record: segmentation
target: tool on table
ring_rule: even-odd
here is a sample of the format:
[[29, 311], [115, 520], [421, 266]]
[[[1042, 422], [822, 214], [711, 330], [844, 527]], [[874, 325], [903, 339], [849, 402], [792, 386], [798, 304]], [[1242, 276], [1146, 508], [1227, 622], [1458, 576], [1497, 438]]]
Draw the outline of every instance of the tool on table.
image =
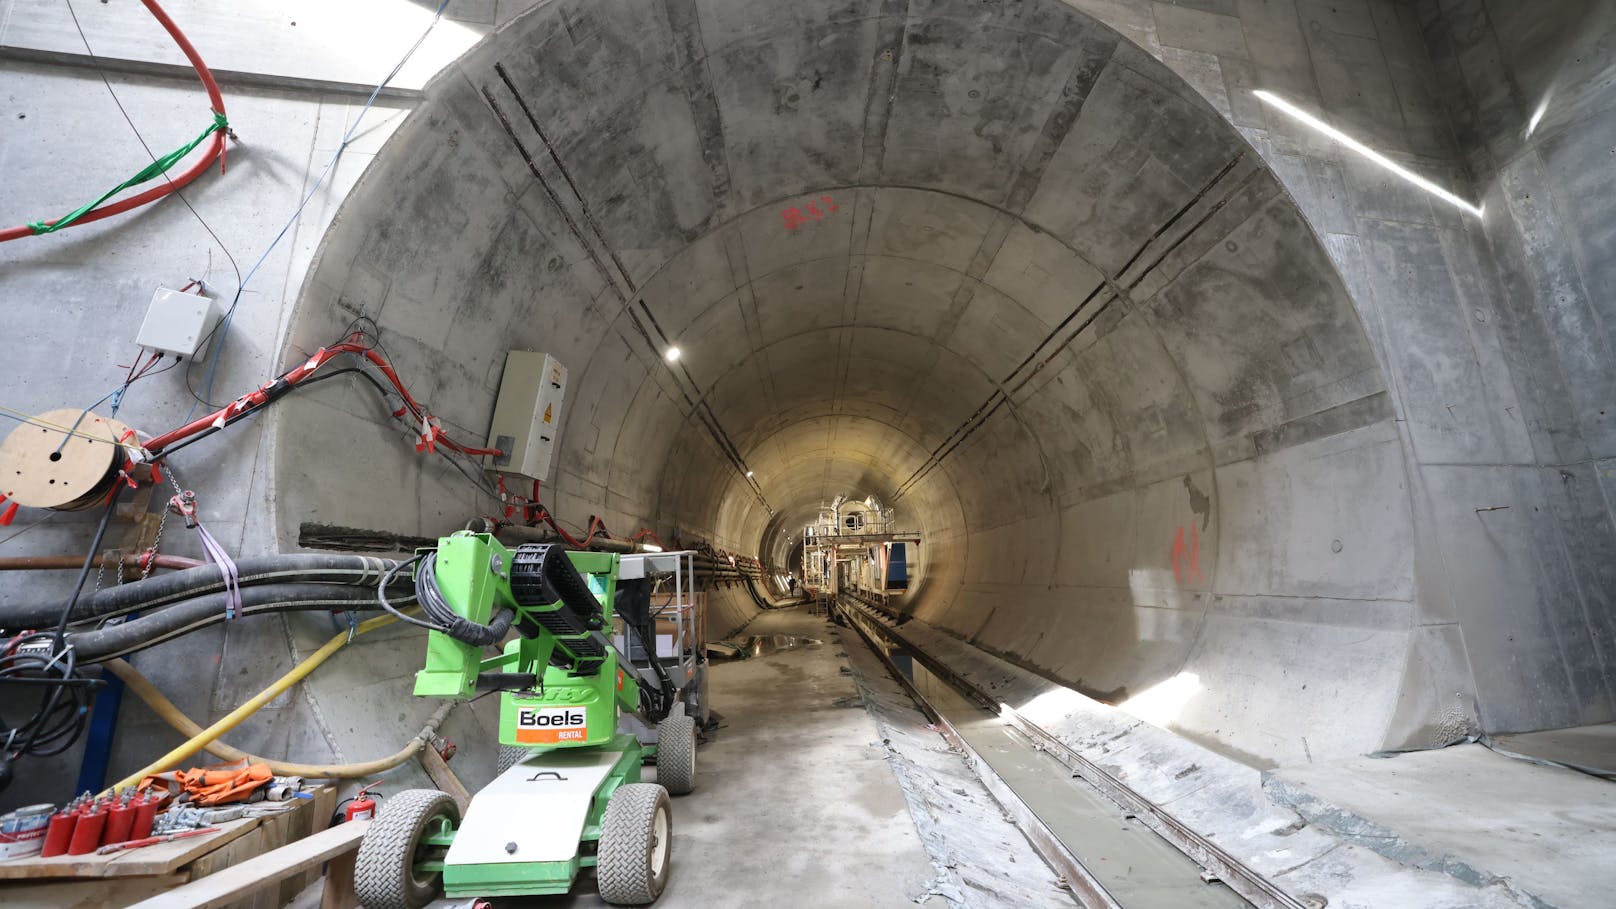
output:
[[102, 840], [102, 845], [121, 843], [130, 839], [137, 811], [132, 802], [133, 790], [124, 790], [116, 796], [110, 807], [107, 823]]
[[82, 855], [94, 852], [101, 843], [108, 816], [107, 799], [97, 798], [86, 806], [76, 823], [69, 844], [68, 855]]
[[78, 812], [87, 794], [69, 802], [53, 815], [48, 823], [44, 846], [41, 853], [42, 857], [53, 857], [66, 854], [78, 819]]
[[209, 827], [194, 830], [190, 830], [133, 840], [101, 847], [94, 852], [99, 855], [111, 854], [115, 852], [169, 842], [175, 840], [220, 832], [220, 827]]

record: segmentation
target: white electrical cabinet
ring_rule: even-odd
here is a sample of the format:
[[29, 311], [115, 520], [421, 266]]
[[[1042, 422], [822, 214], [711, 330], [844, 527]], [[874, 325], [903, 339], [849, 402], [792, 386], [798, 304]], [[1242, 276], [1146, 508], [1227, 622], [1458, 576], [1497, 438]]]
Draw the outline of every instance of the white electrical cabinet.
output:
[[222, 315], [215, 301], [209, 297], [160, 287], [154, 294], [147, 313], [137, 335], [136, 342], [141, 347], [182, 358], [193, 357], [204, 339], [216, 326]]
[[567, 377], [567, 369], [549, 354], [511, 349], [507, 356], [489, 435], [487, 447], [501, 450], [502, 455], [486, 457], [485, 466], [489, 469], [543, 481], [547, 479], [560, 422]]

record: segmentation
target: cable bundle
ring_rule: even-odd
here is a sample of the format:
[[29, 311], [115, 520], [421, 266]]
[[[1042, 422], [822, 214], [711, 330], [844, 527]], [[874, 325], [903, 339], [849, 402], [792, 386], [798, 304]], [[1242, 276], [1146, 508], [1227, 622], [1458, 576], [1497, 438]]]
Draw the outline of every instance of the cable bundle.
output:
[[43, 693], [39, 706], [29, 718], [13, 725], [9, 719], [0, 718], [5, 733], [4, 750], [7, 756], [29, 755], [48, 756], [62, 753], [74, 744], [82, 731], [91, 698], [91, 689], [100, 683], [77, 675], [77, 653], [70, 646], [56, 651], [53, 632], [41, 631], [17, 637], [8, 643], [0, 657], [0, 682], [27, 687], [52, 686], [54, 691]]
[[[376, 599], [381, 608], [403, 621], [440, 633], [467, 644], [482, 647], [498, 644], [510, 630], [515, 618], [515, 611], [508, 607], [500, 608], [487, 626], [474, 622], [457, 613], [448, 603], [438, 586], [435, 574], [436, 552], [426, 552], [396, 566], [387, 572], [378, 586]], [[415, 565], [415, 596], [427, 620], [418, 619], [402, 613], [388, 597], [387, 590], [402, 569]]]

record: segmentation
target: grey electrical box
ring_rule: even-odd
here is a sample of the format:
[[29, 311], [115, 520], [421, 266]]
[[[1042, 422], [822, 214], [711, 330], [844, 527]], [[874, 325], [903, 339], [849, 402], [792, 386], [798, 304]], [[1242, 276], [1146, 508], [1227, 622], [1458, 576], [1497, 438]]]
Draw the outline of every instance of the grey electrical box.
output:
[[486, 457], [485, 466], [489, 469], [543, 481], [547, 479], [559, 426], [567, 376], [567, 369], [547, 353], [513, 350], [508, 352], [486, 447], [499, 449], [503, 454]]
[[159, 351], [181, 358], [193, 357], [204, 339], [216, 326], [222, 315], [214, 300], [200, 293], [194, 294], [160, 287], [154, 294], [143, 322], [137, 334], [136, 343], [147, 350]]

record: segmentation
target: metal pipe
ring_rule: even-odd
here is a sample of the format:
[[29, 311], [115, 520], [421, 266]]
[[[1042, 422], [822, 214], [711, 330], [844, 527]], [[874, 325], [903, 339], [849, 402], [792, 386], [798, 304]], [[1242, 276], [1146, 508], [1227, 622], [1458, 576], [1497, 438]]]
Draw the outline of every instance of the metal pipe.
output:
[[[496, 538], [505, 543], [547, 543], [552, 544], [562, 542], [559, 536], [551, 528], [542, 526], [536, 527], [517, 525], [506, 525], [500, 527], [495, 534]], [[638, 543], [605, 538], [598, 538], [590, 542], [590, 549], [598, 551], [625, 553], [636, 553], [644, 551]]]
[[[739, 558], [733, 563], [698, 551], [691, 556], [695, 573], [721, 580], [761, 579], [763, 573], [755, 560]], [[495, 531], [495, 538], [507, 544], [529, 542], [555, 544], [562, 541], [552, 528], [542, 526], [505, 525]], [[598, 538], [589, 542], [591, 550], [629, 554], [656, 551], [646, 549], [643, 544], [614, 539]]]
[[[62, 555], [58, 556], [25, 556], [0, 558], [0, 571], [35, 570], [66, 570], [82, 568], [84, 557], [80, 555]], [[158, 554], [153, 559], [155, 568], [181, 570], [203, 566], [205, 562], [183, 557]], [[110, 551], [102, 555], [102, 561], [111, 561], [122, 555], [116, 551]], [[138, 561], [130, 561], [125, 570], [140, 571]]]

